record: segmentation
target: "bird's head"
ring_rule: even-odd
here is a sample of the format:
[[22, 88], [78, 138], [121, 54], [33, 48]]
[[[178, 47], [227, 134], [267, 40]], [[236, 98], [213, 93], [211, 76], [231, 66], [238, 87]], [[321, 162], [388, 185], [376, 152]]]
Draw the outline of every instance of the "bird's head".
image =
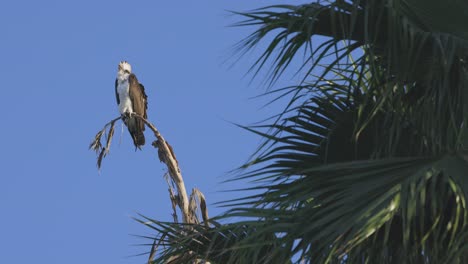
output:
[[132, 72], [131, 67], [131, 65], [126, 61], [121, 61], [118, 66], [118, 72], [122, 74], [130, 74]]

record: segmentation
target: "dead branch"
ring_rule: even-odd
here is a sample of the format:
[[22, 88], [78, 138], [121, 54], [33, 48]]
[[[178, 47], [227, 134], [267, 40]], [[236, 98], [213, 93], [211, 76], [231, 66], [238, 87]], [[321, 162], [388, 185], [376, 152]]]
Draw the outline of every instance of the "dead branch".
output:
[[[158, 148], [158, 156], [160, 156], [160, 160], [165, 163], [168, 169], [169, 175], [176, 185], [178, 198], [179, 207], [182, 212], [182, 223], [190, 223], [189, 208], [189, 202], [185, 186], [181, 172], [177, 161], [171, 150], [172, 149], [154, 125], [139, 115], [135, 115], [141, 120], [144, 121], [148, 128], [152, 130], [154, 134], [157, 139], [152, 145]], [[161, 160], [161, 156], [163, 157]]]
[[[194, 188], [189, 200], [179, 165], [172, 147], [163, 137], [154, 125], [144, 118], [136, 114], [131, 114], [144, 122], [147, 127], [152, 130], [156, 139], [152, 144], [158, 151], [159, 160], [167, 166], [167, 175], [170, 177], [165, 177], [169, 187], [169, 195], [172, 205], [173, 211], [172, 215], [175, 223], [178, 223], [176, 208], [178, 206], [182, 214], [182, 223], [191, 224], [196, 224], [200, 223], [196, 211], [199, 206], [204, 223], [208, 228], [208, 214], [204, 195], [198, 189]], [[98, 156], [97, 161], [98, 170], [100, 168], [104, 157], [109, 154], [111, 142], [114, 134], [115, 122], [124, 116], [120, 116], [107, 123], [96, 135], [89, 148], [95, 150]], [[157, 245], [155, 240], [154, 242], [148, 262], [149, 264], [156, 253]], [[105, 147], [101, 144], [102, 135], [106, 135], [106, 142]], [[106, 134], [107, 128], [110, 126], [108, 133]]]
[[[182, 213], [182, 223], [192, 223], [189, 210], [189, 201], [182, 175], [176, 158], [173, 149], [162, 136], [155, 126], [144, 118], [137, 114], [131, 114], [143, 121], [148, 128], [152, 130], [157, 140], [151, 144], [158, 149], [158, 154], [160, 161], [166, 164], [170, 176], [177, 188], [177, 193], [176, 195], [179, 208]], [[123, 117], [119, 116], [106, 124], [102, 130], [97, 133], [89, 148], [95, 150], [97, 154], [98, 152], [97, 165], [100, 170], [103, 158], [109, 153], [110, 146], [113, 135], [115, 122]], [[104, 148], [101, 143], [101, 139], [110, 125], [111, 127], [107, 135], [106, 145]]]

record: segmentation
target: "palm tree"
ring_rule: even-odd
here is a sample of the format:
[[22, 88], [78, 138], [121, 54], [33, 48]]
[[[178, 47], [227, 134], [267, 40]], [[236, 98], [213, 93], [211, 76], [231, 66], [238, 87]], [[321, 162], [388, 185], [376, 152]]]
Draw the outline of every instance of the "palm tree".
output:
[[226, 213], [211, 220], [209, 225], [187, 225], [161, 222], [149, 219], [148, 225], [158, 231], [157, 240], [166, 246], [159, 251], [155, 263], [186, 263], [206, 261], [212, 263], [468, 263], [468, 217], [467, 202], [468, 182], [467, 124], [468, 110], [468, 2], [459, 0], [329, 0], [296, 6], [290, 5], [271, 6], [240, 14], [246, 19], [238, 25], [257, 27], [256, 31], [241, 42], [240, 52], [248, 51], [267, 37], [270, 43], [252, 68], [254, 72], [271, 64], [269, 80], [276, 81], [296, 57], [303, 56], [303, 67], [297, 71], [305, 77], [298, 85], [267, 92], [290, 100], [287, 108], [268, 124], [246, 128], [266, 139], [249, 163], [243, 166], [242, 178], [255, 182], [249, 189], [256, 193], [225, 204], [231, 207]]

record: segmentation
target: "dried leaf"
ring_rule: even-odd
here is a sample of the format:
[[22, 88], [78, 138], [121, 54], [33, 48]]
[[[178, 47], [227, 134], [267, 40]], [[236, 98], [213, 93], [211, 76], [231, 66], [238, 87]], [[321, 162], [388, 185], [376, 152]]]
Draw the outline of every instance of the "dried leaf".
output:
[[192, 194], [197, 196], [201, 213], [203, 220], [203, 221], [208, 228], [208, 218], [209, 220], [208, 212], [206, 204], [206, 200], [203, 194], [199, 189], [193, 187]]
[[105, 150], [105, 154], [106, 156], [109, 152], [110, 151], [110, 147], [112, 139], [114, 132], [115, 122], [112, 122], [107, 136], [107, 140]]
[[101, 142], [101, 138], [105, 131], [105, 127], [104, 129], [100, 131], [96, 134], [95, 138], [91, 143], [89, 147], [89, 149], [91, 149], [97, 152], [102, 148]]
[[163, 148], [161, 148], [161, 141], [159, 140], [155, 140], [157, 141], [154, 141], [152, 145], [156, 148], [158, 149], [158, 157], [160, 161], [161, 162], [166, 164], [166, 159], [164, 153]]
[[190, 223], [194, 223], [198, 224], [199, 222], [198, 215], [197, 217], [196, 211], [198, 207], [197, 204], [196, 198], [194, 193], [193, 190], [191, 196], [190, 194], [189, 205], [189, 219], [191, 219]]
[[175, 223], [178, 223], [177, 209], [176, 211], [177, 206], [180, 206], [178, 197], [175, 193], [174, 186], [173, 186], [174, 184], [171, 185], [171, 181], [170, 177], [168, 173], [166, 173], [164, 177], [168, 185], [168, 189], [169, 195], [170, 198], [173, 211], [172, 215]]
[[97, 166], [99, 170], [101, 167], [102, 160], [104, 156], [105, 152], [105, 150], [106, 149], [102, 148], [97, 160]]
[[178, 171], [180, 172], [178, 161], [176, 157], [173, 149], [171, 145], [166, 141], [166, 145], [167, 145], [169, 150], [172, 157], [175, 161], [176, 162]]
[[[119, 116], [106, 124], [103, 129], [98, 132], [88, 148], [93, 150], [97, 153], [99, 153], [97, 159], [97, 166], [99, 170], [101, 167], [102, 161], [105, 156], [109, 153], [111, 143], [115, 128], [115, 122], [123, 117]], [[110, 128], [108, 134], [105, 136], [107, 137], [106, 142], [106, 147], [103, 147], [101, 141], [102, 136], [104, 135], [110, 124]]]

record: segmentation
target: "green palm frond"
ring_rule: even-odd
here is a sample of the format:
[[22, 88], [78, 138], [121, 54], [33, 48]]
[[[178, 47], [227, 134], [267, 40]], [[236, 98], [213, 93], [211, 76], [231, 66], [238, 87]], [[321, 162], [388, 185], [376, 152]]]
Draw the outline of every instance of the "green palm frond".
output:
[[[316, 3], [298, 6], [272, 6], [241, 14], [249, 19], [239, 25], [257, 25], [261, 27], [242, 42], [241, 47], [248, 50], [262, 41], [266, 36], [273, 35], [273, 39], [253, 67], [259, 69], [264, 67], [269, 61], [273, 64], [271, 80], [278, 78], [302, 49], [305, 57], [303, 67], [305, 71], [304, 80], [314, 86], [337, 71], [347, 70], [350, 63], [346, 63], [347, 57], [355, 52], [358, 47], [364, 48], [364, 53], [356, 59], [356, 63], [369, 72], [373, 86], [366, 99], [376, 101], [372, 114], [360, 118], [359, 122], [360, 127], [356, 129], [356, 137], [379, 111], [391, 111], [395, 109], [382, 109], [385, 104], [403, 101], [417, 109], [409, 109], [406, 114], [412, 114], [408, 118], [420, 123], [421, 129], [429, 132], [426, 141], [438, 142], [431, 147], [431, 152], [436, 153], [459, 148], [461, 134], [464, 129], [463, 110], [463, 88], [467, 78], [465, 58], [468, 52], [468, 43], [466, 37], [465, 22], [468, 17], [466, 13], [466, 3], [452, 0], [447, 4], [436, 1], [407, 0], [409, 1], [352, 1], [352, 5], [341, 1], [331, 1], [327, 6]], [[291, 102], [297, 101], [311, 90], [304, 90], [302, 84], [297, 87], [297, 92], [287, 93], [292, 96]], [[443, 127], [450, 127], [450, 134], [445, 131], [434, 131], [434, 120], [445, 120]], [[442, 5], [447, 14], [456, 14], [449, 24], [441, 20], [440, 10]], [[387, 124], [394, 129], [403, 118], [399, 115], [387, 120]], [[310, 80], [310, 73], [321, 72], [315, 81]], [[363, 75], [355, 75], [357, 82]], [[440, 98], [435, 103], [432, 98]], [[401, 108], [395, 104], [392, 108]]]
[[468, 84], [467, 60], [468, 50], [468, 3], [455, 0], [398, 0], [354, 1], [332, 0], [297, 6], [287, 5], [271, 6], [240, 14], [246, 18], [239, 26], [257, 26], [257, 30], [240, 43], [239, 52], [247, 52], [265, 39], [271, 40], [250, 70], [255, 73], [271, 64], [270, 79], [273, 84], [292, 65], [292, 61], [302, 55], [303, 63], [297, 71], [304, 76], [298, 85], [266, 92], [281, 98], [290, 97], [285, 110], [267, 124], [245, 128], [266, 139], [253, 159], [242, 167], [245, 171], [238, 179], [250, 181], [252, 185], [243, 189], [255, 193], [226, 203], [229, 211], [215, 219], [228, 224], [195, 225], [189, 226], [152, 221], [146, 222], [159, 233], [166, 249], [160, 252], [157, 263], [205, 260], [214, 263], [465, 263], [468, 259], [468, 212], [467, 208], [468, 176], [467, 142]]
[[[360, 251], [364, 249], [375, 253], [385, 249], [388, 255], [376, 254], [383, 259], [398, 258], [400, 263], [415, 263], [423, 250], [430, 259], [446, 258], [440, 245], [447, 245], [447, 250], [459, 240], [458, 231], [464, 230], [467, 222], [466, 200], [461, 188], [466, 182], [465, 176], [468, 172], [468, 168], [465, 161], [456, 156], [448, 156], [435, 159], [414, 158], [338, 163], [315, 167], [303, 171], [301, 175], [291, 176], [286, 180], [276, 177], [259, 197], [250, 197], [246, 205], [232, 209], [227, 215], [230, 217], [257, 218], [264, 228], [257, 226], [257, 231], [248, 239], [256, 241], [255, 234], [265, 231], [281, 234], [278, 238], [284, 244], [298, 243], [292, 254], [298, 254], [313, 263], [322, 263], [333, 259], [339, 262], [343, 256], [353, 257], [357, 259], [368, 258], [372, 264], [376, 260]], [[292, 165], [292, 170], [297, 170], [296, 166]], [[245, 241], [238, 241], [241, 246]], [[250, 248], [256, 246], [249, 243]], [[456, 165], [455, 173], [451, 175]]]
[[275, 238], [274, 233], [262, 233], [257, 239], [261, 237], [261, 241], [268, 241], [259, 246], [260, 243], [256, 243], [255, 251], [250, 251], [247, 255], [245, 251], [234, 260], [232, 256], [234, 250], [243, 250], [249, 247], [239, 247], [236, 242], [245, 240], [256, 230], [255, 225], [249, 226], [247, 222], [243, 225], [231, 225], [229, 224], [221, 225], [212, 220], [213, 227], [207, 227], [204, 225], [182, 224], [163, 222], [141, 216], [141, 219], [135, 219], [162, 235], [155, 238], [147, 238], [156, 241], [161, 248], [158, 253], [158, 257], [152, 262], [157, 263], [190, 263], [208, 259], [212, 263], [240, 263], [236, 261], [248, 261], [252, 259], [258, 259], [263, 262], [268, 263], [272, 261], [271, 257], [268, 253], [272, 250], [271, 240], [276, 248], [280, 245], [274, 244]]
[[395, 159], [332, 164], [303, 171], [303, 176], [297, 176], [290, 181], [271, 184], [261, 200], [251, 201], [252, 207], [235, 208], [226, 215], [231, 218], [252, 219], [208, 228], [203, 225], [186, 226], [172, 223], [160, 223], [152, 219], [148, 224], [165, 236], [162, 246], [167, 246], [155, 263], [166, 263], [169, 259], [177, 263], [188, 263], [188, 260], [202, 259], [215, 263], [286, 263], [296, 256], [313, 263], [338, 263], [346, 256], [348, 263], [359, 263], [363, 258], [369, 263], [394, 260], [398, 263], [420, 263], [423, 258], [439, 264], [442, 260], [453, 259], [452, 263], [461, 263], [455, 252], [463, 257], [459, 250], [466, 252], [463, 243], [467, 238], [464, 232], [467, 219], [466, 200], [461, 188], [468, 183], [464, 176], [468, 173], [468, 163], [456, 156], [447, 156], [436, 159]]

